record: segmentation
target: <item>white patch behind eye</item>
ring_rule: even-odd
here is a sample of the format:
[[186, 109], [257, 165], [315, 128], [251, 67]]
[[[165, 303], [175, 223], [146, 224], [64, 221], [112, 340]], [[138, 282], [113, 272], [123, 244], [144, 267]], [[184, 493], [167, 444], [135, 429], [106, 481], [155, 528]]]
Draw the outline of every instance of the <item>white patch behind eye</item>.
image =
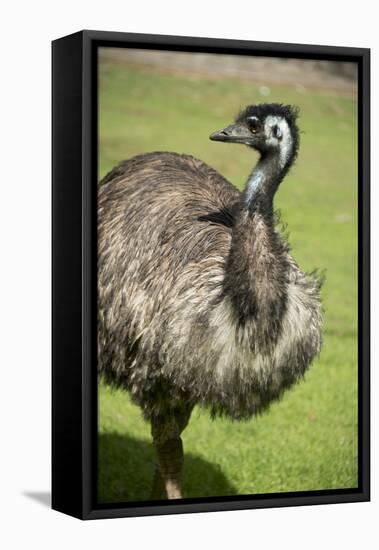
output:
[[[269, 145], [275, 146], [279, 146], [280, 150], [280, 164], [282, 168], [284, 167], [289, 158], [293, 145], [293, 141], [290, 129], [288, 124], [285, 118], [283, 117], [268, 115], [265, 120], [264, 129], [266, 140]], [[281, 139], [273, 135], [273, 129], [276, 125], [278, 127], [281, 135]]]

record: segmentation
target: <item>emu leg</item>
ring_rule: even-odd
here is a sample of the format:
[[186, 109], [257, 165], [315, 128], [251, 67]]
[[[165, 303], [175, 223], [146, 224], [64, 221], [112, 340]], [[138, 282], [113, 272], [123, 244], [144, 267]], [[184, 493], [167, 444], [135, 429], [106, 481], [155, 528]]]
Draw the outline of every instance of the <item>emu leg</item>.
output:
[[151, 495], [151, 499], [153, 500], [157, 500], [166, 498], [166, 494], [165, 487], [160, 470], [158, 463], [155, 466], [154, 476], [153, 481]]
[[[156, 450], [158, 458], [159, 468], [160, 474], [167, 497], [170, 499], [182, 498], [181, 483], [181, 474], [183, 462], [183, 447], [181, 437], [168, 440], [160, 444], [156, 444]], [[159, 480], [156, 481], [159, 485]]]
[[183, 445], [180, 435], [188, 423], [193, 406], [173, 409], [166, 413], [157, 415], [151, 420], [153, 440], [157, 455], [158, 462], [156, 467], [152, 491], [152, 499], [162, 498], [162, 493], [167, 495], [167, 498], [171, 499], [182, 498], [181, 481], [181, 475], [184, 457], [183, 454]]

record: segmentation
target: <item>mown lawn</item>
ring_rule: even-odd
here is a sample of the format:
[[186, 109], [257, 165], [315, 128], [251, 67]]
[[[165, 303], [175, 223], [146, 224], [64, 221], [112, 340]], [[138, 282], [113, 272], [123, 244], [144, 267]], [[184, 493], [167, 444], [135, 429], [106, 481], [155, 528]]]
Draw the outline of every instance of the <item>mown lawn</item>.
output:
[[[276, 204], [288, 226], [294, 256], [304, 270], [326, 269], [327, 278], [323, 290], [325, 325], [323, 351], [303, 381], [291, 390], [264, 415], [242, 423], [221, 419], [212, 421], [206, 410], [195, 409], [190, 423], [183, 435], [186, 457], [184, 475], [184, 495], [192, 497], [357, 487], [357, 107], [354, 99], [309, 90], [298, 92], [292, 88], [272, 87], [269, 97], [262, 97], [257, 86], [245, 81], [164, 74], [144, 68], [104, 62], [100, 66], [100, 109], [99, 172], [101, 177], [118, 162], [141, 152], [164, 150], [189, 153], [211, 164], [240, 188], [256, 160], [256, 155], [244, 147], [211, 142], [208, 138], [210, 133], [229, 124], [240, 107], [250, 103], [274, 101], [298, 105], [301, 110], [301, 146], [299, 160], [277, 193]], [[154, 457], [148, 424], [142, 419], [139, 409], [131, 403], [127, 394], [99, 384], [99, 501], [106, 502], [148, 499], [153, 471]]]

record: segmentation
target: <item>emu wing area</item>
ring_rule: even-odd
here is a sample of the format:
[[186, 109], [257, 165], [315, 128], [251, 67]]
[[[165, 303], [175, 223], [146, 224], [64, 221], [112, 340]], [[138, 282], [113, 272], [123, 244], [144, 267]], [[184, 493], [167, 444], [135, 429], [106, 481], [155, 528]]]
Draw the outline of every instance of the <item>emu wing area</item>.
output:
[[233, 208], [240, 200], [240, 193], [227, 180], [206, 164], [190, 156], [171, 153], [153, 153], [137, 156], [119, 165], [100, 182], [98, 194], [98, 299], [99, 321], [99, 366], [108, 378], [117, 383], [130, 387], [133, 381], [133, 366], [145, 358], [147, 370], [154, 354], [160, 363], [165, 353], [164, 347], [168, 331], [178, 330], [177, 346], [183, 333], [179, 325], [207, 324], [207, 316], [222, 290], [224, 263], [229, 252], [233, 222]]

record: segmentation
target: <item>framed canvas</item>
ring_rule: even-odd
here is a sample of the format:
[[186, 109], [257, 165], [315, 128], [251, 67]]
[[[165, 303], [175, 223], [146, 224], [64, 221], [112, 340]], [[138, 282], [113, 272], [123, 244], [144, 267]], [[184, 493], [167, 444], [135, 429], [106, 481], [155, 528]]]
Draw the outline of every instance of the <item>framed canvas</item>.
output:
[[369, 500], [369, 67], [370, 53], [368, 49], [84, 31], [53, 41], [53, 281], [52, 508], [83, 519], [365, 501]]

